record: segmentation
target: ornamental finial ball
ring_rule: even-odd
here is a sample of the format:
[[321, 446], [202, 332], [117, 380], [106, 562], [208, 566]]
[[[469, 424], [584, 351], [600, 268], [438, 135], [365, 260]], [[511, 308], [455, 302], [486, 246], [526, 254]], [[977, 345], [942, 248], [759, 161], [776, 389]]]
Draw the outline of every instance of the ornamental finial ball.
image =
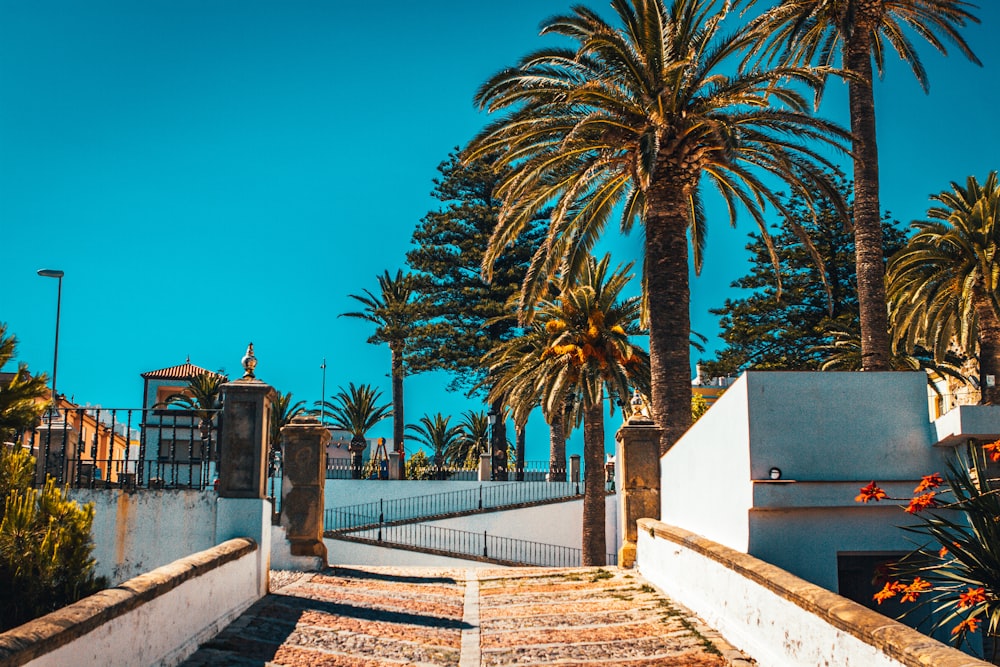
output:
[[254, 371], [258, 361], [254, 355], [253, 343], [251, 342], [248, 346], [246, 353], [241, 362], [245, 372], [243, 377], [246, 379], [255, 379]]

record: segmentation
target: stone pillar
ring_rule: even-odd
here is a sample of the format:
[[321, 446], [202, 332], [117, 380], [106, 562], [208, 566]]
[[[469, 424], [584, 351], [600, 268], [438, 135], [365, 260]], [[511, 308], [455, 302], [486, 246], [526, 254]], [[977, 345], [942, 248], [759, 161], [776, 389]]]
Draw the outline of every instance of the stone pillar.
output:
[[616, 435], [617, 447], [615, 462], [618, 485], [618, 524], [621, 542], [618, 555], [618, 566], [628, 568], [633, 567], [636, 558], [637, 522], [640, 518], [658, 519], [660, 510], [659, 487], [659, 441], [663, 429], [656, 426], [654, 422], [643, 416], [637, 415], [630, 418]]
[[225, 396], [220, 437], [218, 466], [219, 474], [218, 492], [221, 498], [266, 498], [265, 488], [267, 477], [267, 442], [274, 389], [258, 379], [245, 377], [223, 385], [222, 390]]
[[478, 481], [482, 482], [485, 481], [491, 481], [491, 470], [492, 458], [490, 454], [486, 453], [481, 453], [479, 459]]
[[284, 446], [284, 466], [282, 484], [282, 498], [281, 525], [289, 542], [291, 556], [308, 558], [313, 560], [302, 565], [303, 569], [319, 570], [326, 566], [327, 550], [323, 540], [325, 473], [325, 460], [326, 446], [331, 437], [328, 430], [314, 417], [296, 417], [291, 423], [281, 429]]
[[402, 467], [400, 461], [400, 452], [396, 451], [388, 452], [388, 464], [389, 480], [397, 480], [401, 479], [401, 471]]
[[570, 456], [569, 463], [569, 478], [572, 483], [579, 484], [581, 476], [581, 467], [580, 463], [581, 459], [580, 455], [575, 454]]

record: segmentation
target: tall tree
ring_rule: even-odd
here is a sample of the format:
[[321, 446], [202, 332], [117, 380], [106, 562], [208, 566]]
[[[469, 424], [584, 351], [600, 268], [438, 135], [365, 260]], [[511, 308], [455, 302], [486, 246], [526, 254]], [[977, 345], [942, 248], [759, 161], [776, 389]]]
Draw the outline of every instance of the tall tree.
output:
[[[825, 347], [835, 344], [834, 330], [857, 330], [858, 315], [853, 234], [843, 223], [835, 206], [820, 197], [812, 208], [799, 198], [786, 199], [786, 207], [808, 236], [821, 261], [817, 262], [786, 219], [771, 229], [772, 246], [778, 260], [777, 271], [773, 265], [771, 250], [760, 235], [752, 234], [746, 247], [750, 254], [750, 272], [730, 285], [742, 291], [740, 296], [725, 300], [723, 307], [709, 311], [720, 317], [721, 336], [727, 345], [711, 360], [701, 362], [703, 373], [710, 377], [735, 375], [745, 370], [819, 370], [826, 357]], [[882, 222], [886, 249], [890, 254], [903, 246], [906, 237], [887, 213]], [[851, 199], [850, 183], [838, 175], [838, 184], [845, 200]]]
[[820, 153], [823, 143], [846, 141], [848, 135], [834, 124], [811, 115], [797, 84], [819, 84], [818, 74], [807, 69], [786, 67], [732, 71], [732, 62], [758, 38], [742, 26], [726, 34], [721, 29], [732, 3], [715, 0], [675, 0], [665, 7], [662, 0], [612, 0], [618, 28], [583, 6], [548, 20], [541, 30], [575, 42], [575, 48], [552, 47], [531, 53], [515, 67], [501, 71], [480, 88], [475, 100], [492, 112], [507, 110], [506, 115], [487, 126], [469, 148], [469, 158], [502, 150], [512, 169], [497, 191], [505, 203], [483, 262], [487, 272], [540, 208], [554, 204], [545, 244], [535, 257], [522, 298], [522, 307], [530, 309], [555, 273], [577, 274], [612, 215], [621, 212], [621, 229], [627, 233], [639, 219], [644, 231], [643, 285], [649, 319], [653, 417], [664, 429], [661, 451], [673, 444], [690, 426], [690, 332], [688, 231], [692, 236], [694, 268], [700, 269], [705, 229], [702, 186], [714, 187], [727, 205], [732, 223], [739, 208], [746, 209], [766, 234], [761, 208], [767, 201], [784, 212], [781, 200], [768, 184], [781, 181], [810, 201], [814, 190], [835, 199], [836, 191], [819, 165], [832, 166]]
[[863, 366], [863, 370], [889, 370], [891, 355], [884, 280], [885, 268], [880, 219], [879, 175], [873, 79], [873, 59], [879, 76], [883, 75], [885, 53], [891, 48], [911, 69], [924, 91], [929, 90], [926, 73], [908, 33], [921, 37], [942, 53], [946, 53], [944, 42], [955, 44], [972, 62], [980, 64], [958, 30], [977, 19], [969, 12], [975, 6], [962, 0], [777, 0], [778, 4], [754, 21], [752, 29], [761, 34], [759, 49], [773, 61], [796, 65], [815, 63], [824, 67], [835, 65], [837, 60], [848, 75], [849, 99], [855, 191], [854, 228]]
[[340, 314], [344, 316], [365, 320], [375, 325], [375, 332], [366, 342], [373, 344], [387, 344], [391, 352], [391, 364], [393, 439], [395, 450], [400, 453], [400, 461], [405, 460], [404, 434], [404, 410], [403, 379], [406, 371], [404, 361], [409, 341], [420, 321], [421, 315], [420, 301], [415, 291], [413, 276], [398, 269], [394, 278], [388, 271], [377, 277], [380, 291], [376, 294], [364, 289], [362, 295], [349, 294], [349, 297], [362, 304], [364, 310]]
[[453, 448], [462, 435], [462, 429], [460, 425], [449, 426], [450, 418], [439, 413], [432, 415], [423, 415], [417, 423], [407, 425], [407, 429], [414, 437], [416, 441], [429, 447], [433, 453], [435, 476], [438, 480], [446, 477], [445, 467], [448, 451]]
[[584, 447], [584, 495], [582, 551], [583, 565], [602, 565], [606, 558], [605, 525], [604, 458], [605, 452], [604, 431], [605, 399], [628, 395], [631, 386], [646, 391], [649, 383], [649, 361], [646, 352], [632, 344], [628, 338], [639, 334], [640, 297], [624, 298], [623, 292], [630, 279], [631, 264], [611, 270], [609, 255], [600, 260], [591, 258], [583, 267], [575, 283], [566, 285], [557, 300], [542, 302], [537, 315], [547, 334], [547, 343], [539, 358], [546, 368], [538, 386], [548, 412], [563, 411], [566, 396], [578, 397], [583, 425]]
[[981, 403], [992, 405], [1000, 404], [1000, 259], [1000, 182], [994, 170], [982, 185], [972, 175], [967, 179], [965, 187], [953, 182], [950, 190], [930, 197], [941, 205], [929, 209], [927, 215], [930, 220], [911, 223], [916, 232], [904, 248], [892, 258], [889, 266], [888, 283], [893, 329], [903, 348], [910, 352], [918, 344], [934, 352], [935, 361], [943, 361], [955, 343], [967, 355], [977, 355], [979, 360]]
[[[48, 395], [46, 374], [35, 375], [31, 374], [26, 363], [21, 362], [8, 380], [0, 382], [0, 438], [7, 440], [15, 431], [27, 428], [33, 424], [46, 408], [48, 402], [44, 400]], [[0, 321], [0, 369], [16, 355], [17, 341], [16, 336], [7, 334], [7, 325]]]
[[469, 466], [477, 466], [480, 454], [490, 452], [489, 434], [490, 427], [487, 414], [482, 411], [469, 411], [463, 412], [459, 426], [461, 432], [459, 437], [445, 454], [447, 463], [452, 466], [458, 468]]
[[[453, 376], [448, 389], [475, 393], [482, 387], [486, 373], [480, 359], [493, 346], [521, 333], [516, 319], [509, 317], [508, 303], [520, 290], [532, 256], [539, 246], [542, 230], [535, 220], [529, 220], [523, 234], [495, 264], [489, 280], [484, 280], [481, 268], [484, 250], [497, 223], [501, 205], [496, 188], [510, 170], [490, 154], [472, 161], [462, 162], [457, 149], [437, 167], [441, 176], [434, 181], [433, 197], [440, 202], [440, 207], [423, 218], [413, 233], [414, 248], [407, 253], [407, 262], [415, 273], [416, 288], [420, 293], [426, 322], [415, 331], [407, 363], [414, 371], [445, 370]], [[492, 431], [491, 450], [495, 453], [494, 469], [506, 472], [506, 430], [501, 401], [493, 401], [489, 410], [499, 417]]]
[[322, 404], [333, 428], [351, 433], [354, 441], [363, 446], [366, 444], [366, 435], [376, 424], [392, 415], [391, 403], [380, 404], [382, 392], [370, 384], [355, 385], [350, 382], [346, 390], [342, 387], [338, 388], [338, 392], [332, 396], [330, 401], [323, 401]]

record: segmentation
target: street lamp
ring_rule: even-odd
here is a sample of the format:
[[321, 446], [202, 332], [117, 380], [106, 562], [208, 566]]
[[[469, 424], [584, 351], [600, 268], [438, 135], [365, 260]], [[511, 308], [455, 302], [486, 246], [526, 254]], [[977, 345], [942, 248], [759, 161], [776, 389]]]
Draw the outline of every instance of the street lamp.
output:
[[489, 444], [491, 460], [491, 480], [498, 480], [497, 468], [496, 437], [495, 433], [498, 414], [495, 408], [491, 406], [488, 412], [488, 421], [490, 433], [489, 436]]
[[41, 269], [36, 272], [40, 276], [58, 279], [57, 304], [55, 334], [54, 355], [52, 381], [52, 398], [53, 406], [57, 404], [56, 384], [59, 340], [59, 331], [61, 300], [61, 285], [64, 274], [63, 270]]

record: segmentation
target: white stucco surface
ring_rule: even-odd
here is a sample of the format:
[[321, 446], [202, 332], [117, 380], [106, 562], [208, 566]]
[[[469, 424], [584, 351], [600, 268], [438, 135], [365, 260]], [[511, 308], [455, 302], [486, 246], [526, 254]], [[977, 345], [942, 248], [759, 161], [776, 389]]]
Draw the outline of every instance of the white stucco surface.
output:
[[101, 626], [70, 643], [40, 657], [28, 664], [40, 667], [78, 667], [82, 665], [100, 665], [104, 667], [133, 667], [137, 665], [176, 665], [193, 652], [199, 644], [214, 636], [259, 598], [256, 579], [258, 549], [195, 578], [184, 582], [172, 590]]
[[108, 577], [112, 586], [183, 557], [215, 546], [216, 510], [217, 495], [210, 491], [144, 489], [133, 494], [117, 489], [106, 490], [70, 489], [70, 497], [81, 503], [93, 502], [95, 507], [94, 521], [92, 531], [95, 547], [93, 555], [97, 562], [97, 575]]
[[[680, 544], [651, 536], [648, 531], [639, 530], [637, 566], [644, 577], [680, 603], [694, 611], [732, 643], [756, 660], [757, 664], [772, 667], [836, 666], [841, 667], [900, 667], [905, 664], [854, 635], [829, 623], [822, 617], [808, 611], [781, 595], [718, 562]], [[894, 627], [903, 628], [897, 622], [884, 618], [885, 640], [892, 641]], [[970, 656], [959, 656], [965, 665], [984, 665]], [[805, 584], [788, 577], [785, 583], [794, 589]], [[937, 644], [928, 638], [925, 645]], [[899, 648], [915, 648], [911, 643]], [[848, 607], [853, 603], [843, 600]]]
[[[949, 448], [935, 446], [939, 434], [929, 417], [925, 373], [839, 373], [749, 372], [738, 379], [715, 404], [661, 459], [661, 520], [775, 564], [814, 583], [837, 592], [837, 554], [905, 552], [913, 547], [899, 527], [909, 522], [894, 502], [859, 504], [854, 501], [860, 487], [875, 479], [892, 497], [908, 499], [921, 476], [944, 471]], [[948, 430], [1000, 431], [1000, 411], [965, 410], [962, 419], [952, 418]], [[780, 469], [780, 481], [770, 480], [771, 468]]]

